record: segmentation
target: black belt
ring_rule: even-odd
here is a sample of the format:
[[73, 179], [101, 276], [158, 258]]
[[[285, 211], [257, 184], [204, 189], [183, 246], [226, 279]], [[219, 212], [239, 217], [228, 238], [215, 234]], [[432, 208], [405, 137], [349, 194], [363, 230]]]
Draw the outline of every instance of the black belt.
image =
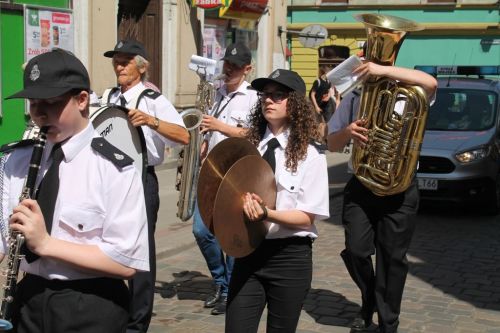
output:
[[148, 171], [146, 172], [153, 173], [155, 172], [155, 166], [147, 166], [146, 170]]
[[303, 237], [299, 236], [293, 236], [291, 237], [283, 238], [265, 239], [264, 242], [271, 245], [277, 245], [296, 244], [311, 244], [314, 240], [314, 239], [308, 236]]
[[25, 283], [31, 283], [37, 286], [42, 287], [48, 288], [54, 290], [68, 289], [78, 290], [84, 292], [94, 292], [104, 290], [108, 290], [112, 287], [117, 285], [121, 285], [124, 283], [123, 280], [119, 279], [103, 277], [85, 279], [69, 280], [63, 280], [55, 279], [49, 280], [34, 274], [27, 273], [22, 280]]

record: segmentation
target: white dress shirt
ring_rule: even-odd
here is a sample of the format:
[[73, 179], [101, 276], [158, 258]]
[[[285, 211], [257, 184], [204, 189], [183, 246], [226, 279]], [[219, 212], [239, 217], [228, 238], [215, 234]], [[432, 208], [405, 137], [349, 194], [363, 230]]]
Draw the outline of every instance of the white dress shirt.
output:
[[[321, 220], [329, 218], [329, 197], [327, 164], [325, 155], [321, 153], [313, 146], [309, 145], [307, 149], [307, 155], [304, 160], [298, 162], [297, 172], [292, 172], [285, 168], [286, 157], [284, 152], [288, 142], [289, 131], [288, 130], [276, 136], [280, 146], [275, 149], [275, 155], [276, 165], [275, 176], [277, 184], [277, 191], [276, 210], [290, 210], [295, 209], [315, 215], [315, 220]], [[267, 239], [282, 238], [296, 236], [316, 238], [318, 234], [316, 227], [313, 223], [307, 230], [290, 228], [285, 226], [270, 222], [265, 222], [268, 228]], [[258, 147], [259, 152], [263, 155], [267, 149], [267, 144], [274, 136], [267, 127], [266, 132]]]
[[[181, 116], [171, 103], [162, 95], [154, 99], [146, 97], [141, 98], [137, 109], [154, 117], [156, 117], [163, 121], [175, 124], [185, 128], [185, 126]], [[164, 158], [165, 146], [173, 147], [179, 145], [179, 143], [174, 142], [164, 137], [148, 126], [141, 126], [145, 139], [147, 149], [148, 161], [148, 166], [155, 166], [163, 163]], [[120, 96], [123, 96], [127, 102], [126, 107], [131, 109], [136, 107], [137, 98], [147, 87], [141, 82], [122, 94], [118, 89], [109, 98], [109, 103], [120, 105]]]
[[[214, 116], [218, 113], [217, 119], [230, 126], [248, 127], [248, 116], [255, 106], [258, 100], [257, 92], [252, 89], [248, 89], [251, 85], [245, 80], [238, 88], [237, 90], [228, 94], [224, 85], [219, 89], [217, 91], [214, 104], [212, 108], [209, 112], [209, 115]], [[208, 140], [208, 152], [218, 143], [227, 138], [225, 135], [217, 131], [211, 131], [206, 135], [205, 139]]]
[[[148, 231], [143, 187], [141, 178], [133, 164], [120, 169], [90, 146], [92, 139], [98, 136], [90, 123], [85, 129], [65, 142], [62, 147], [65, 156], [59, 167], [60, 186], [54, 212], [51, 235], [52, 237], [74, 243], [97, 245], [103, 253], [118, 263], [143, 271], [149, 271]], [[3, 186], [1, 190], [3, 224], [8, 225], [8, 216], [18, 204], [20, 194], [24, 184], [32, 151], [30, 147], [17, 149], [7, 156], [3, 176]], [[99, 277], [99, 275], [80, 271], [63, 262], [43, 257], [29, 264], [24, 259], [21, 264], [21, 270], [50, 279], [72, 280]], [[50, 163], [49, 158], [53, 145], [47, 142], [43, 157], [37, 183], [40, 182]], [[3, 234], [0, 252], [6, 253], [5, 239]]]

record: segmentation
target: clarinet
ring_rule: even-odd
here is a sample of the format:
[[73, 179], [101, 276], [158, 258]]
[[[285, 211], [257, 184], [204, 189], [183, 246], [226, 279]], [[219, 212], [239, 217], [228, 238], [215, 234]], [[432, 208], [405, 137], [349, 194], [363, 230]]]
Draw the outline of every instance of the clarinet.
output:
[[[21, 253], [21, 248], [26, 240], [21, 232], [10, 230], [7, 242], [9, 250], [5, 283], [3, 287], [4, 291], [1, 301], [0, 316], [0, 331], [9, 330], [13, 327], [11, 322], [12, 306], [15, 296], [20, 262], [24, 256]], [[46, 144], [46, 134], [49, 127], [42, 127], [35, 142], [29, 165], [29, 170], [18, 202], [20, 202], [25, 199], [32, 199], [44, 149]]]

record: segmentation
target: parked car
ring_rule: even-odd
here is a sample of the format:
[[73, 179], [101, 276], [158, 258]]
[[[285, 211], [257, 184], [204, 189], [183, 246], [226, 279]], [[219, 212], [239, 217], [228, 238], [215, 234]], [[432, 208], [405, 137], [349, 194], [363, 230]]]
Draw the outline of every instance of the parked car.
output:
[[500, 66], [416, 66], [416, 68], [437, 76], [438, 86], [436, 100], [429, 111], [417, 175], [422, 200], [445, 201], [475, 205], [482, 213], [497, 214], [500, 210], [500, 128], [499, 105], [500, 83], [499, 78]]

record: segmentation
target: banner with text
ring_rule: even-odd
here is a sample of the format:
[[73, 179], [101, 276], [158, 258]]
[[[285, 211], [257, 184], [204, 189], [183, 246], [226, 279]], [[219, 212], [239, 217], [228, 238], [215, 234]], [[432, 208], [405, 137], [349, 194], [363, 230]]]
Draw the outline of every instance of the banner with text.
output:
[[25, 21], [25, 60], [28, 61], [35, 56], [49, 51], [55, 47], [61, 48], [69, 51], [74, 52], [74, 26], [73, 17], [71, 12], [58, 9], [41, 8], [31, 7], [25, 7], [25, 11], [24, 15]]

